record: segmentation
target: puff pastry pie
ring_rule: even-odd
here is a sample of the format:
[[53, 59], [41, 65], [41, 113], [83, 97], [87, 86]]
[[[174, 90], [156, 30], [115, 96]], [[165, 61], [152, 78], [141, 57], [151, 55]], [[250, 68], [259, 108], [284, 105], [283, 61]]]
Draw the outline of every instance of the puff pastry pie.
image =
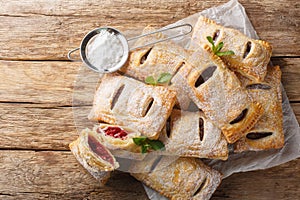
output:
[[[221, 181], [221, 174], [216, 171], [211, 169], [200, 161], [192, 158], [179, 158], [166, 167], [155, 170], [149, 173], [132, 173], [131, 175], [135, 177], [137, 180], [141, 181], [146, 185], [157, 191], [161, 194], [173, 200], [192, 199], [209, 199], [220, 183]], [[168, 163], [168, 157], [163, 157], [158, 164], [158, 167], [166, 162]]]
[[[173, 77], [177, 72], [181, 66], [182, 68], [183, 60], [188, 57], [188, 53], [185, 49], [171, 41], [164, 41], [151, 46], [149, 46], [132, 51], [130, 54], [127, 64], [120, 69], [121, 72], [127, 75], [135, 78], [143, 82], [148, 76], [158, 77], [162, 73], [170, 73]], [[182, 109], [187, 109], [189, 105], [190, 101], [185, 92], [180, 90], [180, 87], [176, 87], [176, 82], [172, 81], [169, 87], [177, 92], [177, 103], [176, 105]], [[156, 34], [141, 38], [137, 41], [135, 45], [138, 46], [144, 45], [157, 40], [164, 38], [164, 35], [160, 34]], [[156, 30], [151, 27], [147, 27], [142, 33], [145, 33]]]
[[256, 125], [247, 133], [246, 137], [244, 137], [235, 143], [235, 151], [239, 152], [247, 150], [262, 150], [274, 148], [279, 148], [283, 147], [284, 143], [283, 122], [282, 106], [281, 85], [280, 81], [281, 77], [281, 71], [279, 65], [274, 67], [268, 67], [268, 72], [264, 82], [259, 84], [252, 83], [244, 78], [241, 79], [243, 84], [247, 89], [251, 97], [257, 101], [261, 103], [265, 111], [263, 115]]
[[172, 112], [170, 117], [159, 139], [165, 144], [165, 150], [163, 153], [171, 155], [177, 155], [187, 157], [209, 158], [214, 159], [219, 159], [226, 160], [228, 157], [228, 153], [227, 142], [222, 133], [220, 129], [218, 128], [208, 120], [207, 120], [202, 112], [191, 112], [174, 109]]
[[272, 49], [271, 45], [264, 41], [260, 40], [256, 40], [249, 38], [239, 31], [231, 28], [226, 28], [220, 25], [218, 25], [213, 21], [201, 16], [195, 26], [190, 47], [190, 49], [196, 50], [204, 44], [209, 44], [206, 37], [210, 35], [213, 39], [216, 45], [221, 42], [225, 42], [222, 50], [226, 51], [230, 50], [234, 51], [235, 55], [225, 56], [221, 57], [227, 66], [234, 70], [251, 79], [256, 82], [262, 82], [267, 72], [267, 66], [270, 60]]
[[188, 90], [189, 96], [198, 107], [204, 112], [206, 117], [210, 119], [217, 126], [221, 129], [226, 138], [229, 143], [233, 143], [243, 136], [251, 129], [261, 116], [263, 112], [262, 106], [256, 102], [252, 102], [245, 89], [241, 85], [236, 75], [227, 68], [219, 57], [212, 53], [211, 48], [207, 45], [205, 45], [203, 50], [202, 48], [192, 54], [185, 66], [180, 69], [178, 73], [179, 77], [177, 82], [181, 82], [182, 87], [184, 87]]
[[101, 80], [101, 82], [95, 94], [92, 110], [89, 115], [89, 119], [96, 121], [103, 121], [110, 124], [116, 124], [126, 126], [136, 130], [151, 139], [157, 139], [167, 119], [170, 115], [176, 99], [176, 93], [173, 91], [165, 87], [148, 85], [130, 78], [116, 74], [106, 74]]
[[100, 141], [97, 133], [93, 131], [88, 129], [84, 129], [80, 134], [77, 140], [73, 141], [69, 146], [71, 150], [75, 157], [84, 168], [95, 178], [99, 181], [102, 186], [106, 183], [110, 176], [111, 171], [119, 167], [119, 163], [115, 159], [108, 149], [106, 149], [104, 145]]

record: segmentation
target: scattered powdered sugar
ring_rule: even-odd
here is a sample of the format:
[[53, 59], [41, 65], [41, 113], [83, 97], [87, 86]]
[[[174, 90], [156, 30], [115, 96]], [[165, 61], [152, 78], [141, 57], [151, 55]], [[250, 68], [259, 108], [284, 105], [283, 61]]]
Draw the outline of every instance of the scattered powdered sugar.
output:
[[112, 68], [121, 61], [123, 54], [123, 47], [121, 42], [117, 36], [113, 33], [111, 33], [106, 30], [101, 30], [101, 32], [95, 36], [91, 40], [87, 46], [87, 58], [90, 63], [98, 69], [101, 70]]

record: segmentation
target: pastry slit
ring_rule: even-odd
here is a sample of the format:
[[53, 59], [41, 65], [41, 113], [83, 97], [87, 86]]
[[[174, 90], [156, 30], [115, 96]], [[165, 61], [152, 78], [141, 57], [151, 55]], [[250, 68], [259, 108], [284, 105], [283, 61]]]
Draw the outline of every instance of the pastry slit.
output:
[[142, 117], [145, 117], [151, 108], [153, 104], [154, 100], [152, 97], [147, 101], [147, 106], [144, 107], [146, 108], [145, 111], [142, 113]]
[[203, 141], [204, 135], [204, 120], [201, 118], [199, 118], [199, 133], [200, 141]]
[[272, 135], [274, 133], [272, 132], [252, 132], [248, 133], [246, 137], [249, 139], [254, 140], [256, 140], [264, 138]]
[[249, 109], [244, 109], [239, 116], [229, 123], [231, 124], [235, 124], [241, 121], [246, 117], [248, 110]]
[[152, 49], [151, 47], [141, 58], [140, 60], [140, 64], [141, 64], [145, 63]]
[[213, 38], [213, 42], [215, 43], [218, 38], [220, 34], [220, 30], [216, 30], [214, 33]]
[[244, 51], [243, 58], [246, 58], [250, 52], [251, 50], [252, 45], [251, 41], [248, 41], [246, 44], [245, 53]]
[[171, 135], [171, 121], [170, 116], [166, 122], [166, 134], [169, 139]]
[[271, 88], [271, 86], [266, 84], [262, 84], [258, 83], [259, 84], [254, 84], [248, 85], [247, 84], [246, 89], [255, 89], [270, 90]]
[[121, 94], [125, 86], [126, 85], [122, 85], [117, 91], [113, 99], [111, 106], [111, 111], [113, 109]]
[[198, 87], [208, 80], [209, 78], [213, 76], [214, 73], [217, 68], [217, 66], [211, 66], [207, 68], [200, 74], [200, 75], [195, 83], [195, 87]]
[[207, 182], [207, 177], [205, 177], [205, 178], [199, 187], [195, 192], [193, 195], [194, 196], [195, 196], [202, 191], [202, 190], [206, 184]]
[[172, 80], [171, 78], [170, 84], [172, 84], [172, 82], [173, 76], [174, 78], [179, 71], [185, 64], [185, 62], [181, 62], [183, 63], [180, 63], [180, 65], [176, 70], [173, 75]]

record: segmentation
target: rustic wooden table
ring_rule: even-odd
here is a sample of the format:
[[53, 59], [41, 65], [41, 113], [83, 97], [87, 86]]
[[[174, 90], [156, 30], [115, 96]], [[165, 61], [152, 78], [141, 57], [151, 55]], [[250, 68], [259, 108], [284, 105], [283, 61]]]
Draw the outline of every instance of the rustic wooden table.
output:
[[[224, 3], [228, 0], [208, 0], [204, 1], [190, 0], [164, 0], [158, 1], [150, 0], [140, 1], [130, 0], [126, 1], [98, 0], [81, 1], [59, 0], [52, 1], [44, 0], [12, 0], [8, 1], [0, 0], [0, 115], [0, 199], [126, 199], [130, 200], [139, 199], [148, 199], [141, 184], [126, 173], [115, 172], [106, 187], [100, 188], [96, 181], [79, 165], [68, 149], [68, 144], [77, 137], [77, 133], [73, 120], [72, 105], [73, 83], [81, 63], [67, 62], [66, 54], [71, 48], [79, 46], [80, 41], [86, 32], [96, 27], [107, 25], [114, 26], [122, 30], [140, 30], [149, 24], [159, 27], [171, 23], [207, 8]], [[268, 0], [241, 0], [258, 34], [261, 38], [270, 42], [274, 48], [272, 61], [282, 67], [283, 74], [282, 81], [299, 122], [300, 119], [300, 5], [299, 1], [289, 0], [274, 1]], [[282, 165], [266, 170], [235, 174], [224, 180], [211, 199], [283, 199], [300, 199], [300, 158]]]

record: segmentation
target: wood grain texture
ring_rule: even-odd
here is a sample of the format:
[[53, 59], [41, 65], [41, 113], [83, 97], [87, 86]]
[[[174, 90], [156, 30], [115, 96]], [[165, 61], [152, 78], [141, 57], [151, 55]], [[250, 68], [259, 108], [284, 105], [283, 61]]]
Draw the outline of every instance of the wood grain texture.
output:
[[233, 174], [233, 175], [223, 180], [220, 186], [213, 196], [211, 200], [222, 200], [226, 199], [239, 200], [241, 199], [246, 200], [270, 200], [299, 199], [300, 194], [300, 190], [299, 186], [300, 182], [300, 167], [300, 159], [298, 159], [287, 163], [270, 169], [250, 172]]
[[[121, 30], [129, 37], [133, 35], [139, 34], [144, 27], [150, 24], [159, 27], [172, 23], [207, 8], [225, 3], [227, 0], [212, 1], [214, 0], [200, 1], [193, 0], [187, 1], [182, 0], [178, 1], [166, 0], [154, 2], [150, 0], [142, 1], [129, 0], [109, 1], [102, 0], [82, 1], [55, 0], [50, 2], [46, 0], [37, 0], [33, 2], [31, 0], [21, 1], [13, 0], [8, 2], [1, 0], [0, 13], [0, 41], [3, 45], [0, 54], [0, 59], [13, 60], [66, 60], [66, 53], [71, 49], [80, 45], [80, 41], [88, 31], [101, 26], [113, 26]], [[245, 7], [250, 19], [261, 38], [270, 42], [274, 47], [274, 56], [299, 56], [300, 48], [300, 42], [298, 38], [299, 28], [299, 4], [297, 1], [287, 0], [274, 2], [270, 0], [263, 1], [253, 0], [249, 1], [241, 0], [242, 5]]]
[[60, 105], [72, 105], [73, 88], [79, 68], [83, 64], [74, 62], [28, 62], [6, 61], [0, 61], [0, 68], [1, 72], [0, 77], [0, 102], [19, 102], [42, 103]]
[[[76, 160], [70, 152], [60, 152], [42, 151], [38, 152], [32, 151], [0, 151], [0, 171], [0, 199], [74, 199], [122, 199], [126, 200], [137, 199], [148, 199], [141, 185], [141, 184], [127, 174], [119, 172], [115, 172], [105, 187], [101, 188], [97, 182]], [[127, 184], [123, 184], [125, 180]]]
[[282, 83], [286, 91], [288, 97], [290, 101], [300, 101], [299, 94], [300, 96], [300, 58], [272, 58], [272, 61], [274, 65], [278, 65], [281, 67], [282, 73]]
[[[125, 173], [116, 171], [112, 176], [108, 183], [105, 187], [101, 188], [98, 184], [77, 162], [70, 152], [56, 152], [42, 151], [38, 152], [32, 151], [0, 151], [0, 161], [2, 164], [0, 167], [0, 198], [7, 199], [36, 199], [86, 199], [113, 200], [117, 199], [132, 200], [139, 200], [148, 199], [140, 183]], [[211, 199], [228, 199], [232, 200], [241, 199], [258, 200], [281, 199], [297, 199], [300, 193], [299, 187], [300, 174], [295, 172], [299, 171], [300, 159], [287, 163], [267, 170], [235, 174], [225, 179]], [[273, 177], [276, 173], [276, 178]]]
[[1, 116], [0, 127], [1, 130], [0, 139], [1, 148], [24, 149], [40, 149], [63, 150], [68, 150], [68, 145], [71, 141], [76, 139], [77, 134], [76, 129], [74, 124], [72, 108], [70, 107], [37, 107], [40, 105], [24, 104], [1, 104], [0, 109]]
[[8, 45], [1, 50], [0, 58], [4, 59], [39, 60], [66, 60], [66, 53], [71, 49], [79, 46], [81, 40], [86, 33], [95, 28], [103, 26], [111, 26], [115, 27], [123, 32], [128, 36], [139, 34], [144, 27], [150, 24], [159, 27], [171, 23], [188, 16], [188, 1], [177, 1], [175, 5], [173, 1], [162, 1], [154, 3], [150, 0], [142, 1], [107, 1], [103, 0], [99, 1], [66, 1], [68, 0], [50, 2], [45, 0], [40, 0], [35, 2], [36, 6], [32, 6], [32, 1], [27, 1], [22, 2], [16, 1], [11, 2], [0, 10], [0, 18], [1, 22], [0, 29], [0, 42]]

